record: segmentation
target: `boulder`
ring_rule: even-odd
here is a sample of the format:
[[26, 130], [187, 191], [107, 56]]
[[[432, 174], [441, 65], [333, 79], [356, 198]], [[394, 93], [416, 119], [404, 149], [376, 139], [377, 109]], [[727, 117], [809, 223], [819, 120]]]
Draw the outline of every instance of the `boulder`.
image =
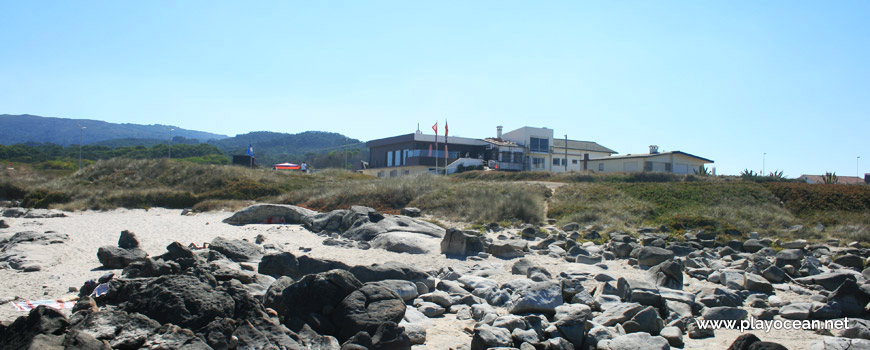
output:
[[638, 326], [638, 331], [648, 333], [652, 335], [659, 335], [659, 333], [664, 327], [664, 321], [660, 318], [656, 309], [650, 306], [647, 306], [632, 317], [631, 321], [635, 322]]
[[[294, 318], [305, 319], [311, 314], [328, 315], [329, 311], [355, 290], [363, 286], [352, 274], [344, 270], [332, 270], [326, 272], [306, 275], [283, 290], [279, 305], [267, 303], [263, 306], [272, 308], [285, 318], [285, 322], [289, 322]], [[352, 332], [348, 337], [356, 333]], [[374, 332], [375, 328], [370, 330]]]
[[854, 280], [850, 279], [846, 279], [833, 293], [832, 292], [828, 298], [829, 302], [835, 302], [839, 304], [842, 310], [843, 316], [848, 317], [859, 317], [866, 314], [867, 306], [870, 301], [870, 295], [864, 289], [860, 288]]
[[415, 254], [425, 254], [436, 253], [438, 250], [438, 243], [437, 239], [415, 233], [397, 231], [383, 233], [375, 237], [371, 242], [371, 247], [382, 249], [393, 252]]
[[609, 340], [598, 341], [598, 350], [669, 350], [670, 346], [668, 342], [665, 338], [658, 336], [652, 336], [647, 333], [630, 333], [632, 334], [621, 335]]
[[561, 288], [559, 282], [549, 281], [538, 282], [526, 288], [516, 291], [511, 295], [509, 307], [509, 312], [514, 314], [527, 313], [544, 313], [551, 314], [555, 313], [555, 308], [563, 303]]
[[461, 256], [475, 255], [485, 250], [483, 238], [479, 235], [464, 231], [451, 228], [447, 230], [441, 242], [441, 254]]
[[125, 249], [130, 249], [139, 248], [140, 244], [136, 236], [133, 232], [126, 230], [121, 232], [118, 243], [118, 247]]
[[787, 348], [777, 343], [762, 341], [754, 335], [750, 333], [751, 334], [743, 334], [736, 338], [734, 342], [729, 346], [728, 350], [787, 350]]
[[475, 327], [470, 347], [470, 350], [484, 350], [501, 347], [511, 347], [513, 344], [510, 331], [506, 329], [494, 327], [486, 325], [479, 325]]
[[381, 220], [373, 221], [372, 212], [366, 217], [362, 217], [354, 222], [353, 226], [342, 233], [343, 237], [359, 241], [369, 241], [381, 234], [389, 232], [410, 232], [436, 238], [443, 238], [445, 235], [445, 229], [429, 222], [404, 216], [387, 215], [383, 215]]
[[148, 339], [149, 335], [160, 327], [160, 323], [143, 315], [136, 313], [129, 313], [122, 311], [115, 311], [104, 310], [88, 314], [82, 321], [76, 323], [71, 329], [97, 339], [107, 341], [110, 346], [114, 348], [138, 348], [143, 346]]
[[711, 307], [704, 309], [703, 314], [704, 319], [709, 320], [742, 320], [746, 318], [748, 314], [746, 310], [735, 307], [722, 306], [720, 307]]
[[655, 286], [681, 290], [683, 286], [683, 280], [682, 267], [677, 261], [669, 260], [656, 265], [649, 270], [648, 270], [647, 274], [651, 280], [655, 281]]
[[121, 282], [116, 296], [125, 300], [124, 309], [129, 312], [137, 312], [162, 323], [172, 323], [185, 328], [196, 329], [204, 326], [216, 318], [223, 317], [233, 318], [235, 311], [235, 300], [225, 292], [203, 282], [195, 276], [189, 275], [168, 275], [137, 283], [131, 282], [127, 283]]
[[411, 340], [403, 327], [399, 326], [396, 322], [386, 321], [379, 325], [372, 337], [372, 343], [371, 350], [390, 350], [411, 349]]
[[750, 273], [746, 273], [745, 276], [744, 289], [751, 291], [759, 292], [764, 293], [773, 293], [774, 289], [770, 282], [763, 277], [755, 274]]
[[297, 257], [291, 253], [287, 252], [265, 255], [260, 262], [258, 266], [258, 273], [265, 274], [277, 278], [283, 276], [288, 276], [294, 279], [298, 279], [306, 275], [320, 273], [336, 269], [348, 270], [350, 267], [342, 262], [312, 258], [308, 256], [304, 255]]
[[813, 303], [805, 302], [803, 303], [794, 303], [783, 306], [779, 311], [779, 314], [782, 318], [796, 320], [805, 320], [809, 319], [813, 308]]
[[400, 214], [405, 216], [412, 217], [420, 217], [422, 211], [418, 208], [412, 207], [404, 207], [406, 208], [401, 209]]
[[656, 247], [648, 247], [650, 246], [641, 248], [637, 258], [638, 265], [649, 266], [654, 266], [659, 264], [667, 260], [670, 260], [674, 258], [674, 254], [673, 251], [667, 249]]
[[404, 301], [408, 302], [413, 300], [418, 297], [419, 293], [416, 285], [414, 282], [402, 280], [381, 280], [383, 281], [369, 282], [365, 284], [375, 285], [383, 287], [392, 291], [398, 294]]
[[864, 268], [864, 260], [859, 256], [852, 254], [845, 254], [834, 259], [833, 262], [843, 266], [852, 268], [856, 269], [860, 271]]
[[803, 284], [813, 284], [821, 286], [829, 291], [833, 291], [841, 285], [841, 284], [847, 280], [856, 281], [856, 278], [854, 274], [846, 272], [832, 272], [828, 273], [824, 273], [812, 276], [803, 277], [795, 279], [796, 282]]
[[489, 246], [487, 252], [491, 254], [496, 257], [504, 259], [511, 259], [525, 256], [525, 254], [522, 250], [518, 249], [515, 245], [508, 241], [497, 241]]
[[332, 320], [338, 330], [337, 337], [340, 341], [345, 341], [358, 332], [364, 331], [374, 335], [379, 326], [385, 322], [400, 322], [404, 316], [406, 307], [404, 301], [395, 293], [382, 287], [374, 285], [364, 285], [359, 289], [352, 292], [348, 295], [337, 305], [332, 313]]
[[274, 223], [302, 224], [304, 217], [315, 215], [317, 212], [304, 208], [291, 205], [269, 204], [255, 204], [236, 212], [228, 218], [223, 220], [223, 222], [232, 225], [242, 225], [253, 224]]
[[776, 253], [775, 260], [775, 266], [782, 268], [787, 265], [796, 266], [800, 266], [805, 254], [802, 249], [784, 249]]
[[670, 345], [670, 346], [680, 348], [684, 346], [683, 334], [682, 330], [678, 327], [674, 326], [664, 327], [660, 332], [660, 336], [666, 339]]
[[593, 322], [606, 326], [611, 326], [628, 321], [629, 320], [645, 307], [637, 303], [620, 303], [610, 307], [593, 319]]
[[64, 339], [64, 334], [67, 330], [70, 323], [61, 311], [43, 306], [38, 306], [30, 311], [27, 316], [18, 317], [15, 321], [8, 325], [4, 324], [0, 324], [0, 349], [63, 349], [62, 343]]
[[231, 260], [238, 262], [243, 262], [256, 260], [261, 258], [262, 256], [260, 249], [256, 244], [241, 240], [230, 240], [222, 237], [218, 237], [213, 239], [209, 247], [212, 250], [219, 252]]
[[744, 240], [742, 247], [743, 251], [750, 253], [755, 253], [759, 251], [765, 247], [758, 239], [749, 239], [745, 241]]
[[762, 271], [762, 276], [766, 279], [772, 283], [779, 283], [783, 282], [786, 278], [785, 271], [775, 265], [771, 265]]
[[516, 261], [512, 266], [511, 270], [512, 274], [516, 274], [526, 276], [530, 267], [534, 266], [534, 264], [530, 259], [523, 258]]
[[859, 349], [870, 349], [870, 340], [860, 339], [853, 339], [837, 337], [825, 337], [824, 339], [813, 343], [810, 347], [811, 350], [836, 350]]
[[373, 264], [369, 266], [353, 266], [348, 270], [362, 283], [391, 279], [404, 280], [414, 282], [421, 281], [427, 284], [430, 289], [434, 287], [434, 281], [430, 275], [416, 267], [405, 263], [392, 261], [381, 264]]
[[343, 218], [347, 214], [348, 210], [334, 210], [327, 213], [319, 213], [302, 217], [301, 221], [307, 229], [313, 232], [323, 232], [321, 231], [337, 232], [341, 229]]
[[142, 261], [147, 259], [148, 255], [144, 250], [137, 248], [127, 249], [111, 246], [103, 246], [98, 249], [97, 255], [98, 259], [104, 268], [111, 269], [122, 269], [133, 263]]

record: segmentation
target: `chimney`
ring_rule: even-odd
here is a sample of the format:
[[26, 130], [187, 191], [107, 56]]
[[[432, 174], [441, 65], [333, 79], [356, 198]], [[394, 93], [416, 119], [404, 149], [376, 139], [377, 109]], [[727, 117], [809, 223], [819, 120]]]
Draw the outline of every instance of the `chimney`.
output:
[[655, 154], [659, 153], [658, 150], [658, 146], [656, 145], [650, 145], [649, 148], [649, 153], [651, 154]]
[[497, 139], [499, 139], [499, 141], [502, 137], [502, 132], [503, 128], [500, 124], [498, 127], [497, 125]]

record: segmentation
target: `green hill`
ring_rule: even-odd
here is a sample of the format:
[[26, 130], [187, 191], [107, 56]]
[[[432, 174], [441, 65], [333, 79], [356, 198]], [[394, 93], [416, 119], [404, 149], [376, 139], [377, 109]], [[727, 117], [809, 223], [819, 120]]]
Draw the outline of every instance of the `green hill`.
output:
[[[8, 145], [31, 142], [40, 143], [52, 143], [64, 146], [80, 143], [80, 136], [83, 144], [90, 144], [106, 140], [127, 139], [150, 139], [167, 140], [169, 136], [169, 128], [173, 128], [172, 137], [176, 136], [203, 141], [215, 139], [224, 139], [229, 136], [162, 125], [119, 124], [87, 119], [74, 119], [43, 117], [31, 115], [15, 115], [1, 114], [0, 119], [0, 130], [5, 130], [0, 135], [0, 144]], [[85, 127], [84, 132], [80, 130], [79, 126]]]

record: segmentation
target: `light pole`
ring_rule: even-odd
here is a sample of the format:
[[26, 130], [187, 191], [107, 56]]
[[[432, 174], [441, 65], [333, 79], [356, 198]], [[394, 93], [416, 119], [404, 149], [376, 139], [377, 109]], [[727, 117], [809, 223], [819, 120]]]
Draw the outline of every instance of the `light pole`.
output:
[[168, 128], [169, 132], [169, 136], [168, 151], [168, 157], [170, 161], [171, 159], [171, 154], [172, 136], [172, 131], [174, 131], [174, 129], [172, 128]]
[[859, 183], [860, 181], [860, 174], [859, 165], [859, 161], [861, 157], [859, 156], [857, 156], [856, 161], [856, 177], [859, 178]]
[[80, 129], [80, 140], [79, 147], [80, 145], [79, 159], [78, 166], [80, 171], [82, 167], [82, 157], [83, 131], [86, 127], [77, 124], [77, 125]]
[[762, 174], [759, 175], [761, 176], [765, 176], [766, 168], [766, 153], [767, 152], [763, 153], [763, 167]]

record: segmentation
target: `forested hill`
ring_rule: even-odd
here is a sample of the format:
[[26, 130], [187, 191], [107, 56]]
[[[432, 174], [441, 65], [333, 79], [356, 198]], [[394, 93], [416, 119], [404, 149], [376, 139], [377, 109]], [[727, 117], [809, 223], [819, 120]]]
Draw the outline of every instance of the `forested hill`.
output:
[[242, 156], [249, 146], [253, 146], [255, 158], [260, 165], [265, 166], [285, 162], [300, 163], [304, 161], [316, 167], [343, 167], [346, 152], [349, 166], [355, 164], [361, 159], [367, 159], [367, 150], [363, 142], [337, 133], [317, 131], [309, 131], [293, 134], [259, 131], [238, 135], [226, 139], [209, 141], [209, 143], [216, 146], [229, 155], [237, 154]]
[[[173, 128], [172, 135], [201, 141], [225, 139], [229, 136], [162, 125], [120, 124], [88, 119], [74, 119], [43, 117], [31, 115], [18, 115], [0, 114], [0, 144], [7, 145], [23, 143], [51, 143], [61, 145], [79, 144], [81, 136], [83, 144], [90, 144], [102, 141], [121, 139], [150, 139], [169, 140], [169, 128]], [[83, 133], [79, 127], [85, 127]]]

